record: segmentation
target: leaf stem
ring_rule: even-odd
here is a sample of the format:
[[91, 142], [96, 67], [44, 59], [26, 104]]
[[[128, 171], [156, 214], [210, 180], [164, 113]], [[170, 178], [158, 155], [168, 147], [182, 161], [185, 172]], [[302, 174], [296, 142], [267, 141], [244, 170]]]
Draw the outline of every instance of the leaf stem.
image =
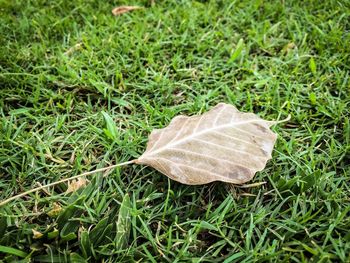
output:
[[117, 164], [102, 168], [97, 169], [92, 171], [83, 173], [75, 176], [63, 179], [56, 182], [51, 183], [34, 188], [11, 197], [0, 202], [0, 207], [10, 202], [11, 201], [27, 195], [34, 192], [65, 182], [75, 179], [79, 178], [79, 177], [91, 175], [96, 173], [112, 169], [118, 167], [123, 166], [134, 163], [138, 160], [136, 159], [134, 160], [133, 160]]

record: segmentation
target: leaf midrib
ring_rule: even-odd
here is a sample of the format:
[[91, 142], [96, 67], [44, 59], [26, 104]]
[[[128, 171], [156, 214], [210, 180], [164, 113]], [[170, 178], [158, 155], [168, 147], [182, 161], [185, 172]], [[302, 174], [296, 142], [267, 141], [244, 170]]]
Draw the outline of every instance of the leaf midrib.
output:
[[[231, 123], [223, 125], [212, 127], [203, 131], [197, 133], [193, 133], [179, 140], [174, 143], [170, 143], [163, 146], [154, 151], [147, 152], [147, 155], [153, 155], [157, 153], [161, 152], [166, 148], [167, 148], [171, 149], [173, 146], [178, 145], [190, 140], [191, 139], [202, 135], [211, 132], [209, 131], [214, 131], [221, 128], [222, 129], [224, 128], [237, 126], [239, 125], [252, 123], [257, 122], [266, 122], [265, 120], [261, 119], [255, 119], [257, 120], [252, 120], [234, 123]], [[183, 130], [182, 129], [178, 131], [180, 132]], [[174, 135], [177, 136], [178, 136], [178, 134]], [[161, 132], [164, 133], [165, 131]], [[156, 140], [155, 144], [157, 142]]]

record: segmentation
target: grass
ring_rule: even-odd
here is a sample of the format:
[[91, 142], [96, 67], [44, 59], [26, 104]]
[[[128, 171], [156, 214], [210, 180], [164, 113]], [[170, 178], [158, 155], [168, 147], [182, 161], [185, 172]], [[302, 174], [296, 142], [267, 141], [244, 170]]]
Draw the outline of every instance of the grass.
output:
[[[0, 8], [0, 199], [5, 199], [28, 189], [99, 168], [137, 158], [145, 149], [148, 135], [152, 129], [164, 127], [178, 114], [200, 114], [220, 102], [230, 103], [243, 111], [252, 111], [269, 120], [280, 119], [292, 114], [292, 121], [274, 128], [279, 138], [272, 157], [264, 171], [257, 173], [252, 182], [268, 182], [258, 187], [240, 188], [220, 183], [197, 186], [180, 185], [148, 167], [132, 165], [90, 177], [90, 184], [72, 194], [65, 194], [67, 183], [35, 193], [0, 208], [0, 262], [86, 262], [326, 262], [349, 262], [350, 258], [350, 110], [350, 4], [346, 1], [155, 1], [154, 5], [147, 1], [101, 1], [83, 0], [37, 1], [1, 0]], [[112, 7], [127, 3], [146, 7], [116, 18], [111, 15]]]

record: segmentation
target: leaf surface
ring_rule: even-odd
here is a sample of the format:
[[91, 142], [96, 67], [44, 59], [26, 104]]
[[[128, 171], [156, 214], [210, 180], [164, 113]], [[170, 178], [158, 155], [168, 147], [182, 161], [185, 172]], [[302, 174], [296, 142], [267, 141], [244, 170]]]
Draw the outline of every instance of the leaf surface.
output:
[[167, 128], [152, 131], [148, 142], [146, 151], [138, 158], [137, 163], [149, 165], [172, 179], [185, 184], [194, 185], [205, 184], [214, 181], [220, 181], [241, 184], [251, 180], [256, 172], [263, 170], [271, 155], [277, 135], [268, 128], [277, 122], [264, 120], [252, 113], [244, 113], [239, 111], [231, 105], [221, 103], [203, 115], [189, 117], [180, 115], [174, 118]]

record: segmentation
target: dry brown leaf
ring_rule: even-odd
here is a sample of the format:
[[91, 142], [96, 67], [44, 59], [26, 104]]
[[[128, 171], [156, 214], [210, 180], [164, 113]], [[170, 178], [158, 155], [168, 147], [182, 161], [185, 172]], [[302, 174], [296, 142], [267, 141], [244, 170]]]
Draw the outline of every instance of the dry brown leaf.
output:
[[112, 11], [113, 15], [116, 16], [123, 14], [127, 12], [134, 11], [132, 10], [142, 9], [142, 7], [138, 6], [121, 6], [114, 8]]
[[[155, 130], [150, 134], [146, 151], [137, 159], [132, 160], [87, 172], [49, 184], [37, 187], [0, 201], [0, 207], [12, 201], [31, 193], [65, 182], [73, 181], [68, 186], [67, 193], [73, 192], [87, 184], [86, 176], [134, 163], [145, 164], [153, 167], [170, 178], [185, 184], [194, 185], [205, 184], [214, 181], [220, 181], [238, 184], [242, 184], [252, 179], [255, 173], [263, 169], [270, 158], [277, 135], [268, 128], [275, 124], [289, 120], [290, 116], [284, 121], [266, 121], [254, 114], [240, 112], [234, 107], [228, 104], [220, 103], [210, 111], [202, 115], [189, 117], [185, 116], [178, 116], [173, 119], [167, 128]], [[55, 208], [48, 212], [48, 216], [55, 216], [60, 213], [61, 207]], [[249, 186], [257, 186], [256, 183]]]
[[88, 182], [88, 180], [83, 177], [81, 177], [75, 180], [72, 180], [69, 184], [68, 182], [68, 187], [66, 191], [66, 193], [69, 193], [77, 191], [78, 189], [85, 186]]
[[268, 128], [272, 125], [278, 123], [274, 121], [266, 121], [254, 114], [240, 112], [234, 107], [228, 104], [220, 103], [210, 111], [202, 115], [189, 117], [185, 116], [176, 116], [166, 128], [152, 131], [146, 150], [143, 155], [139, 157], [136, 163], [145, 164], [151, 166], [172, 179], [185, 184], [194, 185], [205, 184], [214, 181], [220, 181], [238, 184], [244, 183], [252, 179], [255, 173], [264, 169], [266, 163], [270, 158], [277, 135]]

